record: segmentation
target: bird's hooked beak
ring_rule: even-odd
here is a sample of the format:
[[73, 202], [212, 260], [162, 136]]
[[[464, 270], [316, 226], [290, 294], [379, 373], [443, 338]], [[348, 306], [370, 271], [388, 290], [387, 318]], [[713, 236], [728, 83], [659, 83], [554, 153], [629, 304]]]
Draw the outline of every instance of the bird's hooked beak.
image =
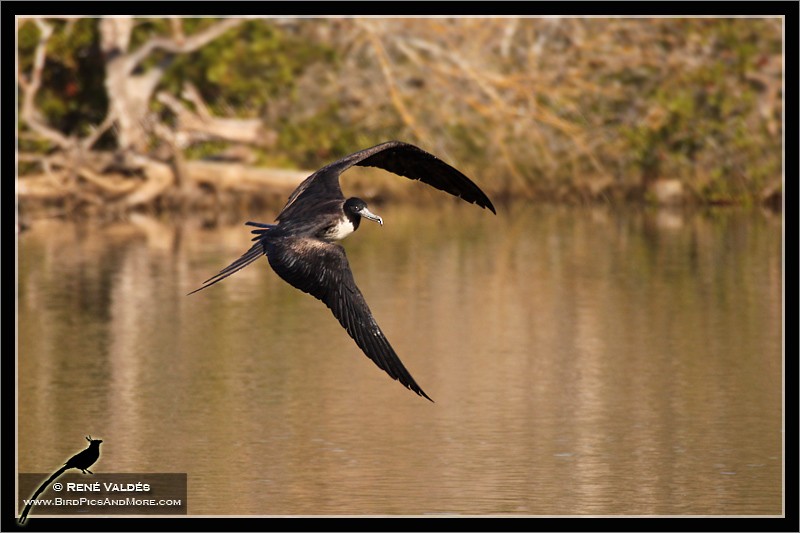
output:
[[359, 212], [360, 216], [379, 223], [382, 227], [383, 222], [381, 217], [371, 212], [367, 207], [363, 207]]

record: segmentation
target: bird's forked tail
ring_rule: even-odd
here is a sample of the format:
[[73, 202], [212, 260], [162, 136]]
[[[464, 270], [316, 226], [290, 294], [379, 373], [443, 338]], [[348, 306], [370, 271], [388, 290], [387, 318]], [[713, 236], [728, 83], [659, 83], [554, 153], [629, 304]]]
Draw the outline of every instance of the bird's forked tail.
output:
[[186, 295], [190, 295], [208, 287], [226, 278], [247, 266], [266, 253], [261, 240], [265, 233], [277, 225], [252, 222], [249, 221], [244, 224], [256, 227], [261, 229], [251, 230], [256, 236], [251, 240], [256, 241], [242, 256], [219, 272], [219, 273], [205, 281], [202, 286]]

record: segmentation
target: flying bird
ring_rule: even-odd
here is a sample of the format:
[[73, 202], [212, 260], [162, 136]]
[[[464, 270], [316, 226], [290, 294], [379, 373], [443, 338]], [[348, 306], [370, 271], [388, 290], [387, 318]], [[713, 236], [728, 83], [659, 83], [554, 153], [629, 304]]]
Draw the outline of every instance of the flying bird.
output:
[[382, 218], [369, 210], [365, 201], [357, 197], [345, 198], [340, 187], [340, 174], [354, 165], [376, 167], [413, 180], [417, 180], [496, 213], [494, 206], [481, 189], [462, 173], [435, 156], [413, 145], [397, 141], [390, 141], [348, 155], [319, 169], [303, 181], [291, 195], [276, 219], [277, 224], [245, 222], [254, 228], [253, 247], [190, 294], [206, 288], [228, 277], [265, 255], [272, 269], [285, 281], [296, 288], [313, 296], [324, 303], [363, 352], [388, 375], [419, 395], [433, 401], [416, 382], [402, 363], [377, 323], [354, 279], [343, 247], [336, 243], [358, 229], [362, 218], [383, 224]]

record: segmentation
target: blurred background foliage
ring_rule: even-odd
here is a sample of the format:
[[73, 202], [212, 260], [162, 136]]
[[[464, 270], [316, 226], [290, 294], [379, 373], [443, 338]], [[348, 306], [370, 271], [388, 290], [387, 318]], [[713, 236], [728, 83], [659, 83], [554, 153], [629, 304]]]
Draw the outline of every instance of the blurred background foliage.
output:
[[[258, 120], [276, 136], [268, 145], [250, 147], [253, 164], [290, 168], [317, 168], [337, 157], [391, 139], [415, 143], [459, 167], [494, 195], [543, 199], [634, 198], [649, 200], [649, 184], [662, 180], [677, 180], [688, 197], [708, 203], [758, 203], [781, 192], [782, 118], [782, 21], [778, 18], [398, 18], [248, 19], [193, 52], [182, 54], [157, 49], [135, 68], [143, 73], [170, 59], [157, 88], [180, 97], [183, 86], [193, 84], [214, 116]], [[53, 29], [35, 105], [43, 121], [66, 135], [85, 136], [108, 115], [109, 97], [104, 80], [108, 56], [100, 45], [99, 18], [47, 19]], [[136, 19], [130, 41], [131, 51], [158, 37], [175, 35], [176, 27], [171, 19]], [[18, 28], [19, 72], [32, 70], [42, 30], [35, 24], [21, 21]], [[229, 142], [211, 139], [184, 147], [188, 159], [209, 158], [229, 148]], [[46, 153], [53, 145], [35, 135], [20, 135], [20, 151]], [[216, 23], [216, 19], [182, 19], [181, 36], [190, 36]], [[175, 125], [169, 109], [153, 97], [148, 106], [158, 120]], [[112, 129], [92, 149], [113, 151], [117, 146]], [[149, 148], [155, 152], [162, 141], [154, 137]]]

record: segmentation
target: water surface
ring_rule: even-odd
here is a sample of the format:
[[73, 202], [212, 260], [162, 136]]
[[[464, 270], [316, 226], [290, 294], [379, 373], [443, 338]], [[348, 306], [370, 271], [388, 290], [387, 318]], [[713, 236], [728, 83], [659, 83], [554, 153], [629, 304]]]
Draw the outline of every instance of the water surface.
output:
[[18, 238], [18, 471], [49, 472], [82, 447], [86, 433], [105, 440], [95, 472], [187, 472], [189, 483], [188, 507], [190, 515], [425, 515], [429, 514], [498, 515], [777, 515], [782, 513], [782, 305], [781, 218], [766, 213], [730, 211], [692, 213], [589, 207], [507, 206], [496, 216], [470, 205], [446, 204], [442, 214], [426, 208], [374, 206], [386, 225], [366, 224], [344, 242], [354, 275], [376, 318], [409, 371], [436, 403], [430, 403], [393, 381], [362, 354], [324, 305], [279, 280], [263, 259], [215, 287], [186, 296], [249, 247], [248, 219], [271, 221], [274, 212], [229, 216], [225, 221], [172, 221], [136, 216], [126, 223], [37, 222]]

